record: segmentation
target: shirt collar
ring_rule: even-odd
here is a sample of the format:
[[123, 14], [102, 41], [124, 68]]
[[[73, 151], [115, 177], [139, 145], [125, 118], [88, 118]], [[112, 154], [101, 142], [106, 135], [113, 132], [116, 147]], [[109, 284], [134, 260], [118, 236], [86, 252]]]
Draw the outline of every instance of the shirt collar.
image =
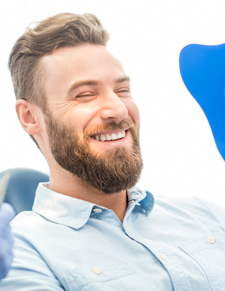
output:
[[[107, 208], [79, 199], [58, 193], [53, 191], [48, 188], [48, 183], [40, 183], [37, 189], [33, 207], [33, 210], [41, 215], [54, 222], [68, 226], [77, 229], [82, 228], [87, 222], [92, 212], [92, 209], [97, 206], [103, 210]], [[136, 187], [129, 189], [128, 192], [128, 204], [135, 204], [139, 203], [146, 210], [146, 214], [149, 214], [152, 209], [154, 205], [154, 198], [152, 194], [146, 191], [146, 192]]]
[[137, 187], [134, 187], [128, 190], [128, 205], [130, 205], [134, 204], [134, 206], [137, 204], [141, 206], [146, 212], [147, 217], [148, 216], [152, 210], [154, 206], [155, 202], [154, 196], [148, 191], [145, 191]]

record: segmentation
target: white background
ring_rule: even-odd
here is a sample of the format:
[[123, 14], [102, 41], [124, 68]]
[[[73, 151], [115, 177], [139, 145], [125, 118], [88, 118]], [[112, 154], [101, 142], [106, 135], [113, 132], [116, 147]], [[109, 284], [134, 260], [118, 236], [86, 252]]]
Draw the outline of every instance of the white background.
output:
[[122, 62], [126, 72], [131, 78], [133, 96], [140, 109], [141, 117], [141, 143], [144, 162], [144, 169], [139, 186], [149, 190], [156, 195], [176, 196], [195, 195], [209, 199], [225, 205], [225, 164], [217, 149], [209, 126], [206, 118], [200, 107], [186, 89], [180, 77], [178, 62], [180, 50], [189, 43], [216, 44], [225, 43], [225, 0], [219, 0], [130, 0], [78, 0], [66, 0], [62, 1], [44, 0], [8, 0], [1, 4], [0, 15], [0, 37], [1, 41], [0, 66], [0, 131], [1, 135], [0, 152], [0, 171], [15, 167], [29, 167], [48, 173], [48, 167], [43, 157], [30, 138], [22, 129], [15, 114], [15, 98], [7, 65], [8, 57], [14, 43], [32, 21], [39, 20], [58, 13], [65, 12], [81, 13], [89, 12], [97, 15], [110, 34], [111, 38], [108, 47]]

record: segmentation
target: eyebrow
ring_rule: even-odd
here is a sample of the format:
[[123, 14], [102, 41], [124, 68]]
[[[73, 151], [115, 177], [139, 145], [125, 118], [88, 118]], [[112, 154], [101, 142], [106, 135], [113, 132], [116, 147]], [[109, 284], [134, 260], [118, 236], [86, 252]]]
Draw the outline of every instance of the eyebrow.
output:
[[[88, 79], [86, 80], [81, 80], [74, 83], [70, 86], [67, 92], [67, 95], [70, 95], [73, 91], [81, 86], [87, 85], [91, 86], [95, 86], [103, 82], [95, 80]], [[130, 81], [130, 77], [126, 75], [122, 76], [116, 79], [115, 82], [116, 84], [121, 83], [125, 81]]]

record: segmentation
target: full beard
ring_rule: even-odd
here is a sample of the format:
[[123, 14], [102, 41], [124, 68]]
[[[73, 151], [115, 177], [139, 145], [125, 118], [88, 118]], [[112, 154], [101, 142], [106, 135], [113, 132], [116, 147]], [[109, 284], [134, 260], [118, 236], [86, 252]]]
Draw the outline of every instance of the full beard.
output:
[[[74, 129], [71, 125], [66, 125], [52, 117], [52, 116], [49, 112], [45, 114], [46, 127], [48, 135], [50, 148], [53, 156], [59, 165], [63, 168], [81, 179], [86, 183], [107, 194], [117, 193], [123, 190], [126, 190], [132, 187], [136, 184], [140, 177], [143, 166], [139, 141], [139, 129], [135, 130], [133, 122], [127, 119], [117, 124], [114, 122], [108, 124], [100, 125], [93, 127], [89, 127], [84, 130], [83, 141], [80, 140]], [[104, 154], [104, 158], [100, 153], [95, 153], [90, 147], [90, 134], [96, 133], [105, 130], [127, 129], [128, 127], [131, 133], [133, 142], [132, 147], [121, 147], [116, 149], [110, 150]]]

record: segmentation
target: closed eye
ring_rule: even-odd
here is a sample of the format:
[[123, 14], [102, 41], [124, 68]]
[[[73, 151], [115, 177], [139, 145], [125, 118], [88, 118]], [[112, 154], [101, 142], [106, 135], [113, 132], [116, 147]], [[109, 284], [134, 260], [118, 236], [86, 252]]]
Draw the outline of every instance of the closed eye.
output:
[[121, 97], [124, 97], [131, 96], [131, 93], [129, 88], [125, 89], [126, 88], [122, 89], [121, 89], [116, 92], [117, 95], [121, 95]]
[[130, 92], [130, 90], [126, 89], [118, 91], [119, 92]]
[[76, 98], [86, 97], [90, 97], [95, 95], [96, 94], [89, 92], [91, 93], [85, 93], [77, 95]]

